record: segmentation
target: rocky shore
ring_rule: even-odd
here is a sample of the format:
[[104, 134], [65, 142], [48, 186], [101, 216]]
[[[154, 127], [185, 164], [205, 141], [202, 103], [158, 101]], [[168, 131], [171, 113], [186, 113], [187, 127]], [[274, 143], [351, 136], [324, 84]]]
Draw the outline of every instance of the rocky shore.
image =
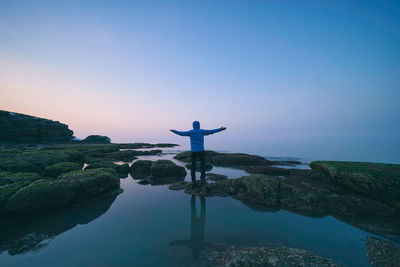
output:
[[[0, 215], [12, 215], [25, 214], [50, 209], [94, 198], [112, 192], [117, 193], [121, 192], [120, 185], [120, 177], [126, 177], [130, 170], [128, 163], [118, 164], [113, 162], [130, 162], [140, 155], [154, 155], [160, 153], [159, 149], [141, 151], [137, 150], [122, 150], [133, 148], [154, 148], [159, 145], [142, 143], [130, 144], [90, 144], [81, 143], [77, 144], [56, 144], [0, 147]], [[175, 146], [172, 144], [158, 144], [162, 147]]]

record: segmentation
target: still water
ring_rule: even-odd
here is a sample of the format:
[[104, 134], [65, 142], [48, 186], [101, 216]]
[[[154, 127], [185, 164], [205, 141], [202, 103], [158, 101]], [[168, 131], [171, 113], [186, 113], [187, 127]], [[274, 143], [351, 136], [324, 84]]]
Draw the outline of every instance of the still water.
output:
[[[0, 266], [174, 266], [178, 265], [183, 266], [195, 262], [196, 256], [202, 248], [214, 244], [222, 244], [256, 246], [267, 244], [281, 245], [309, 250], [321, 256], [330, 258], [350, 266], [369, 266], [366, 257], [365, 238], [371, 234], [329, 216], [322, 218], [312, 218], [292, 213], [284, 210], [274, 211], [255, 211], [237, 200], [231, 198], [213, 197], [201, 198], [188, 195], [181, 191], [172, 191], [166, 186], [141, 185], [129, 176], [120, 180], [123, 193], [114, 198], [103, 199], [77, 206], [71, 207], [29, 219], [1, 220], [0, 225]], [[214, 167], [211, 172], [228, 175], [232, 179], [245, 175], [244, 171], [235, 169]], [[177, 151], [169, 149], [161, 156], [148, 156], [140, 158], [153, 160], [162, 159], [171, 159]], [[18, 244], [22, 240], [31, 240], [22, 250]]]

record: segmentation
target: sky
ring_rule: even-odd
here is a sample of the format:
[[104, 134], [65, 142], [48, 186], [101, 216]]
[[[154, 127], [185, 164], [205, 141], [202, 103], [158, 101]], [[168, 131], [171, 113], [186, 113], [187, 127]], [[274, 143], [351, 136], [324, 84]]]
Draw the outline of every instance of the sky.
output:
[[203, 128], [227, 127], [228, 131], [208, 138], [209, 148], [231, 151], [256, 152], [263, 155], [329, 159], [360, 160], [400, 163], [400, 1], [243, 1], [235, 0], [189, 1], [8, 1], [0, 0], [0, 109], [57, 120], [69, 125], [77, 137], [83, 138], [90, 134], [108, 135], [115, 142], [173, 142], [186, 145], [188, 141], [170, 133], [168, 129], [189, 130], [193, 120], [199, 120]]

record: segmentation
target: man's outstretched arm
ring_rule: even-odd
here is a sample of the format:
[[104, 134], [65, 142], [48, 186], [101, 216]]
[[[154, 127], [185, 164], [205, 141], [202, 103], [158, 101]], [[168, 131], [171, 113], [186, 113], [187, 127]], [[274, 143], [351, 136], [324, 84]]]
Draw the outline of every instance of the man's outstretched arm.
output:
[[183, 136], [190, 136], [190, 131], [184, 131], [170, 130], [172, 132], [178, 135]]
[[215, 133], [226, 130], [226, 127], [220, 127], [220, 128], [209, 130], [203, 130], [203, 134], [206, 135], [214, 134]]

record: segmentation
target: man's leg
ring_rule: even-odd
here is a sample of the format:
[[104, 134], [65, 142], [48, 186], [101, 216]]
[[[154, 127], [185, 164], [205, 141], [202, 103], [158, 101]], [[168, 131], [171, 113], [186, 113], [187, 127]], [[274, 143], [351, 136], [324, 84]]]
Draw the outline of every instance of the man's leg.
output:
[[202, 184], [206, 183], [205, 176], [205, 152], [203, 151], [202, 150], [199, 154], [201, 169], [201, 182]]
[[195, 184], [196, 184], [196, 166], [197, 156], [197, 152], [191, 152], [191, 173], [192, 183]]

